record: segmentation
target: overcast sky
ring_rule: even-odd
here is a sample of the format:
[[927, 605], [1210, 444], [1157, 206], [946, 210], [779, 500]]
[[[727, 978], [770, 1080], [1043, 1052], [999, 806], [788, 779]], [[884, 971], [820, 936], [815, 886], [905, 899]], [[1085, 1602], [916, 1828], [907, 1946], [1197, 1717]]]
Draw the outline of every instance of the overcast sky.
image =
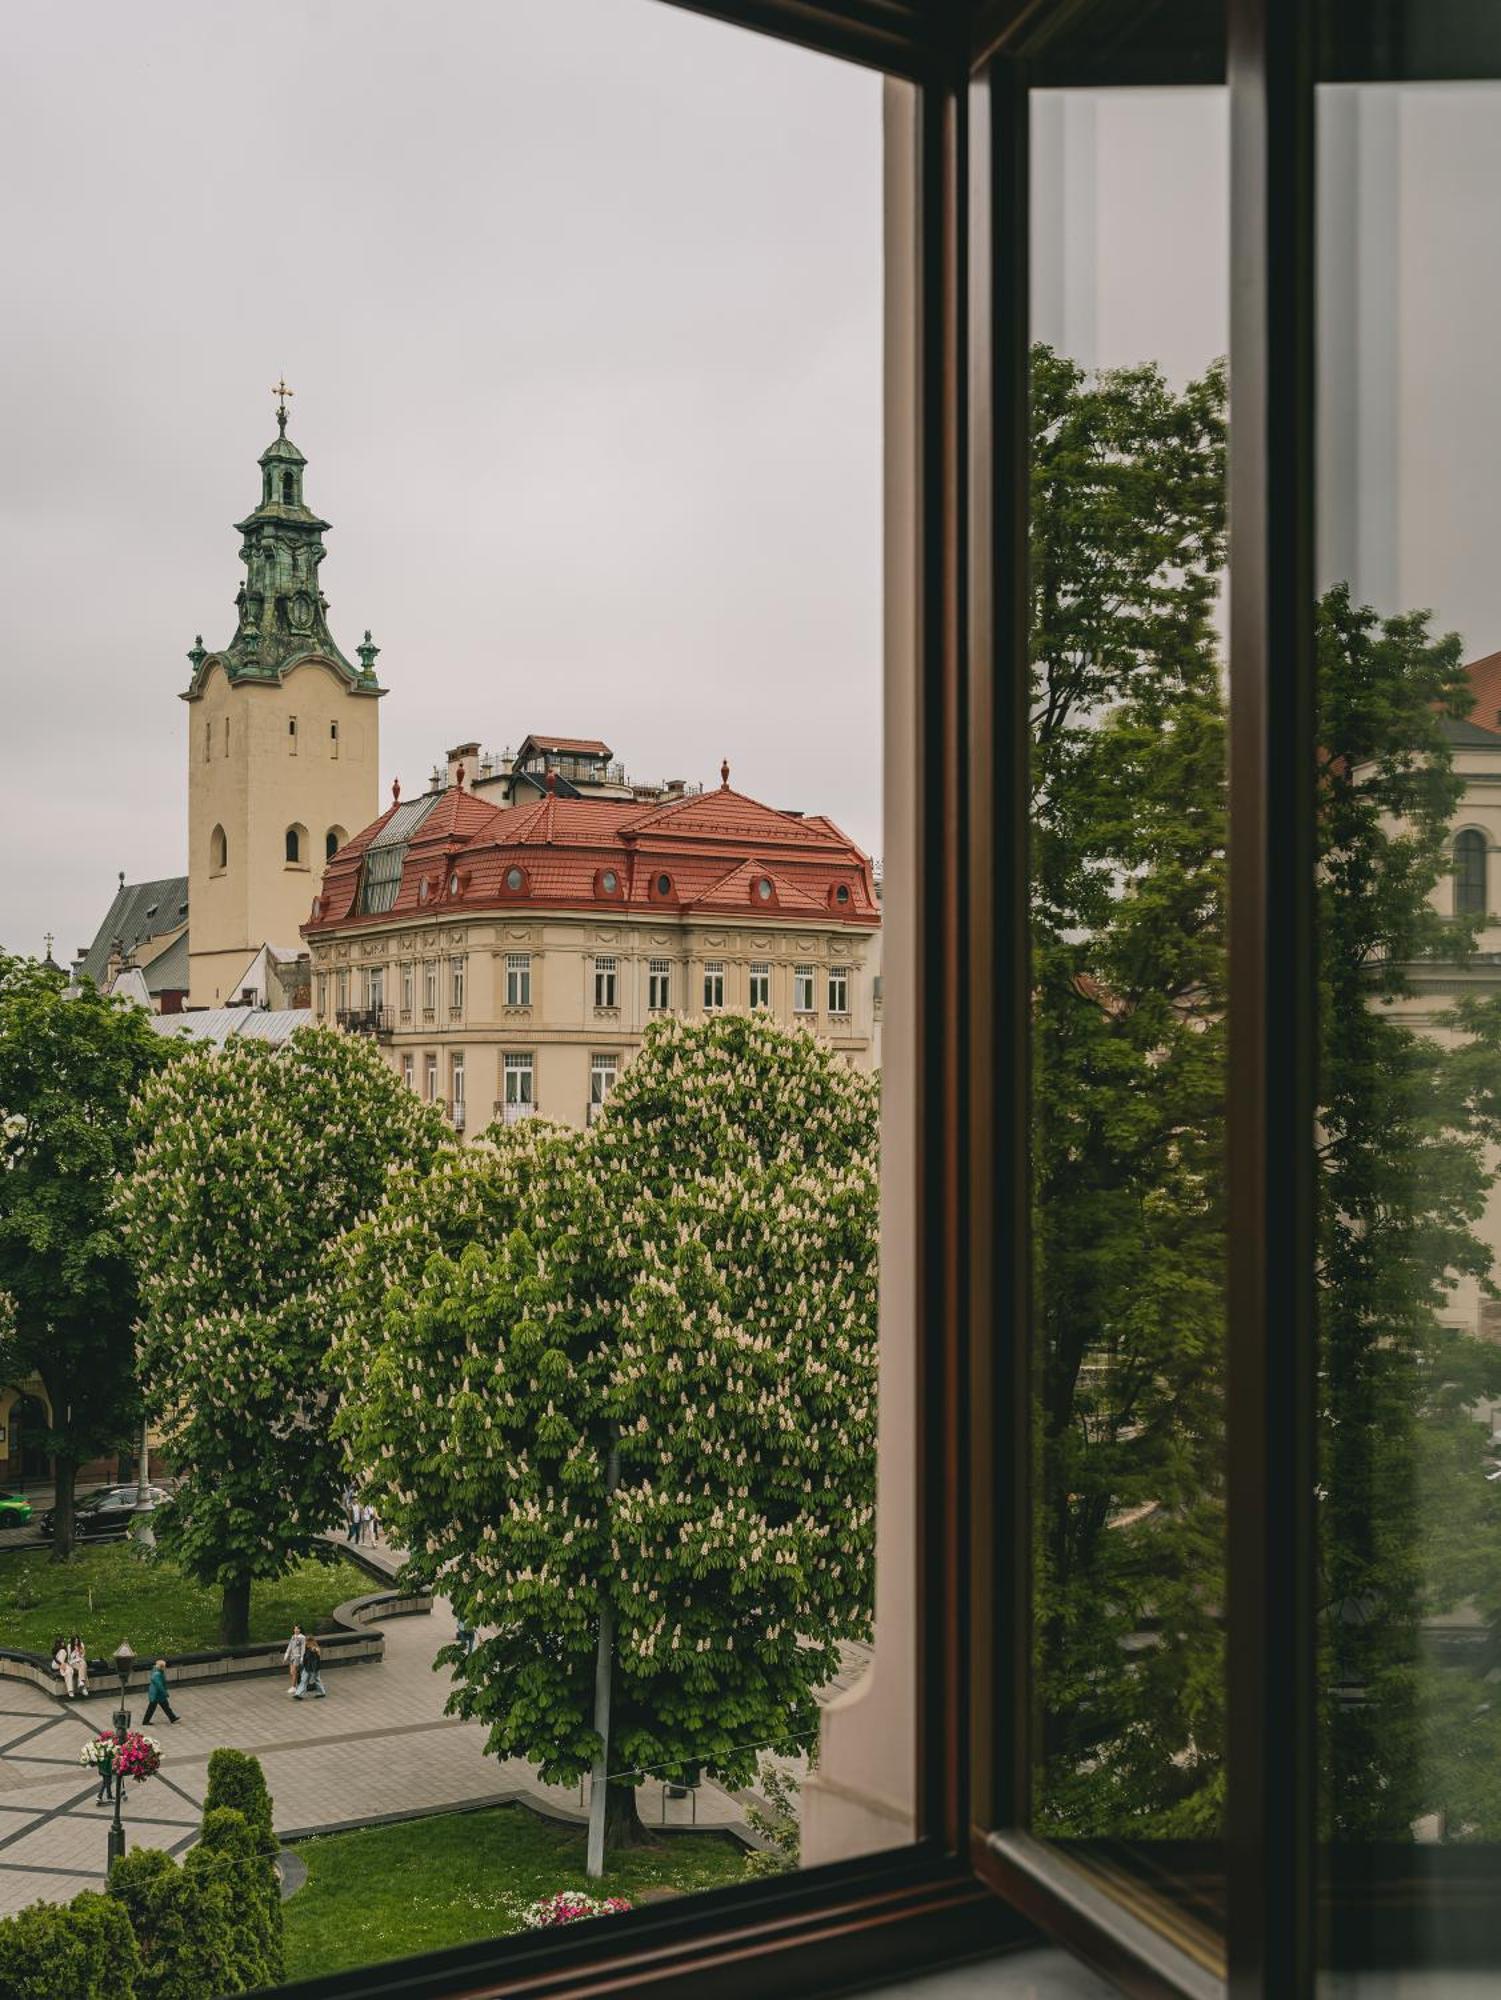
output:
[[256, 504], [258, 455], [276, 434], [269, 386], [285, 370], [310, 504], [333, 523], [322, 573], [334, 634], [350, 654], [368, 624], [382, 647], [382, 780], [417, 790], [447, 745], [472, 736], [499, 750], [533, 730], [606, 737], [634, 776], [713, 780], [728, 755], [736, 785], [776, 804], [825, 811], [880, 850], [880, 80], [647, 0], [272, 0], [249, 11], [200, 0], [73, 0], [64, 7], [9, 8], [0, 95], [0, 203], [6, 247], [0, 358], [6, 389], [0, 644], [5, 696], [0, 946], [67, 956], [98, 927], [116, 883], [185, 869], [186, 648], [228, 642], [241, 569], [232, 524]]

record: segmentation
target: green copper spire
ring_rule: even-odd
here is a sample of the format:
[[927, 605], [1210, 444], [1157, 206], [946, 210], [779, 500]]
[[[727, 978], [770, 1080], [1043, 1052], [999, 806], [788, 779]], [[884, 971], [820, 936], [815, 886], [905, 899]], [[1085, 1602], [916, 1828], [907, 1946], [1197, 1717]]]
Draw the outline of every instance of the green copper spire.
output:
[[201, 639], [190, 652], [194, 675], [184, 698], [194, 700], [210, 667], [222, 664], [231, 682], [278, 680], [305, 658], [326, 660], [359, 693], [382, 694], [373, 672], [374, 648], [357, 668], [340, 650], [326, 623], [327, 601], [319, 586], [319, 570], [326, 553], [323, 537], [330, 525], [307, 508], [303, 496], [304, 456], [286, 434], [288, 387], [280, 381], [272, 393], [277, 396], [278, 436], [259, 457], [263, 486], [258, 507], [235, 527], [242, 537], [240, 558], [247, 572], [236, 598], [237, 629], [227, 645], [213, 653], [201, 654]]

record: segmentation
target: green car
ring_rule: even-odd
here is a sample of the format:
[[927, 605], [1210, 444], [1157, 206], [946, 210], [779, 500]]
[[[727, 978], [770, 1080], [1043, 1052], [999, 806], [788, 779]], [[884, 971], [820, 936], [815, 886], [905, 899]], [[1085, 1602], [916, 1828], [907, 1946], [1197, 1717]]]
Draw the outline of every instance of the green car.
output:
[[24, 1527], [31, 1522], [33, 1511], [31, 1502], [24, 1495], [0, 1492], [0, 1529]]

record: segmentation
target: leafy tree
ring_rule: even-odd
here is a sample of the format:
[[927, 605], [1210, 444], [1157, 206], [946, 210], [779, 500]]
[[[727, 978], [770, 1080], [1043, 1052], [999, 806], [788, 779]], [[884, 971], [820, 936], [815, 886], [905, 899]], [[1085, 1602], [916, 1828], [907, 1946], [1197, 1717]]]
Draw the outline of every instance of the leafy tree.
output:
[[227, 1893], [229, 1919], [234, 1933], [233, 1960], [245, 1991], [278, 1985], [284, 1978], [283, 1916], [272, 1842], [270, 1852], [260, 1830], [248, 1824], [243, 1815], [227, 1806], [204, 1812], [200, 1842], [190, 1851], [183, 1866], [194, 1879], [222, 1883]]
[[1038, 1607], [1042, 1743], [1036, 1802], [1041, 1822], [1064, 1833], [1202, 1833], [1215, 1826], [1222, 1797], [1222, 1736], [1225, 957], [1225, 722], [1212, 610], [1224, 551], [1224, 377], [1219, 369], [1175, 394], [1152, 367], [1090, 376], [1041, 347], [1032, 365], [1032, 934], [1034, 1013], [1034, 1264], [1040, 1367]]
[[490, 1751], [537, 1761], [548, 1780], [574, 1780], [592, 1766], [595, 1660], [604, 1606], [615, 1625], [608, 1840], [631, 1838], [639, 1779], [700, 1766], [733, 1786], [751, 1781], [761, 1744], [795, 1754], [816, 1732], [815, 1691], [836, 1672], [839, 1644], [869, 1630], [873, 1541], [877, 1088], [816, 1042], [755, 1017], [654, 1025], [598, 1124], [584, 1135], [531, 1126], [505, 1128], [425, 1181], [397, 1176], [387, 1206], [351, 1239], [343, 1336], [341, 1428], [392, 1529], [484, 1638], [468, 1659], [447, 1648], [457, 1684], [449, 1706], [490, 1723]]
[[315, 1028], [298, 1032], [284, 1049], [245, 1039], [187, 1052], [142, 1092], [135, 1111], [135, 1167], [121, 1186], [120, 1211], [141, 1284], [141, 1375], [182, 1483], [163, 1524], [163, 1542], [192, 1576], [223, 1590], [222, 1635], [227, 1644], [246, 1640], [251, 1580], [280, 1576], [297, 1558], [322, 1552], [319, 1536], [336, 1514], [344, 1467], [330, 1431], [336, 1407], [327, 1366], [337, 1239], [382, 1200], [392, 1168], [403, 1161], [425, 1168], [444, 1144], [441, 1120], [408, 1091], [369, 1041]]
[[69, 998], [62, 975], [34, 961], [0, 957], [0, 1292], [6, 1296], [0, 1331], [0, 1377], [41, 1376], [53, 1416], [45, 1443], [55, 1462], [57, 1492], [53, 1560], [65, 1560], [73, 1549], [74, 1485], [78, 1466], [129, 1441], [140, 1410], [134, 1379], [135, 1277], [112, 1200], [116, 1178], [130, 1161], [129, 1114], [133, 1097], [172, 1055], [141, 1009], [100, 995], [89, 983]]
[[0, 1992], [9, 2000], [136, 2000], [139, 1993], [140, 1957], [129, 1919], [118, 1903], [99, 1893], [84, 1891], [65, 1905], [38, 1902], [7, 1919], [0, 1919]]
[[138, 1847], [113, 1863], [107, 1893], [125, 1909], [137, 1942], [141, 1964], [135, 1987], [136, 2000], [205, 2000], [205, 1995], [228, 1996], [249, 1990], [237, 1959], [237, 1940], [227, 1882], [210, 1870], [180, 1868], [165, 1851]]
[[253, 1755], [228, 1747], [219, 1747], [211, 1753], [208, 1761], [204, 1811], [208, 1813], [227, 1808], [236, 1811], [274, 1847], [273, 1806], [260, 1760]]

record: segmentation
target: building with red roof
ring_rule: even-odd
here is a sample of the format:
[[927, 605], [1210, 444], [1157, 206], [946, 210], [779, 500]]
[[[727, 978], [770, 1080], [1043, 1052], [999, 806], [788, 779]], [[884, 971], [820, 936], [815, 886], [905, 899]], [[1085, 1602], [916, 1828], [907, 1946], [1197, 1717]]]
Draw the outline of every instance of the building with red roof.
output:
[[598, 739], [527, 736], [519, 753], [473, 785], [461, 761], [418, 799], [401, 799], [330, 858], [304, 933], [311, 952], [317, 1017], [376, 1035], [413, 1089], [444, 1104], [461, 1130], [540, 1113], [563, 1122], [587, 1123], [655, 1014], [755, 1007], [820, 1034], [862, 1067], [877, 1060], [880, 906], [872, 863], [830, 819], [772, 808], [732, 788], [725, 764], [718, 789], [631, 788]]

